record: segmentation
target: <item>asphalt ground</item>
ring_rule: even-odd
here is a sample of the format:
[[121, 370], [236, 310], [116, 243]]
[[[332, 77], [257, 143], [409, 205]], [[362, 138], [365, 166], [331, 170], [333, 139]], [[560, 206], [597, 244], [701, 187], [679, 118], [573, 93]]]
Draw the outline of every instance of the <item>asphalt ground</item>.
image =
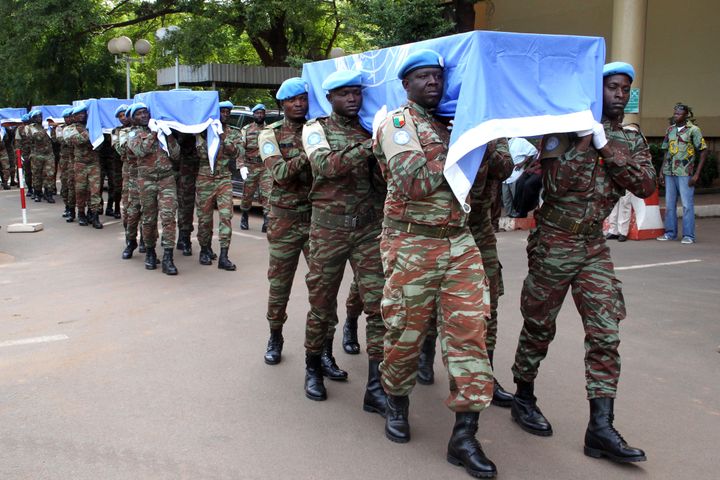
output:
[[[251, 215], [249, 232], [240, 232], [236, 215], [230, 257], [238, 266], [236, 273], [199, 265], [197, 241], [191, 258], [176, 253], [177, 278], [144, 269], [142, 254], [124, 262], [122, 223], [104, 216], [104, 230], [64, 223], [61, 204], [29, 203], [29, 218], [45, 225], [38, 233], [7, 233], [7, 225], [20, 220], [18, 190], [0, 192], [0, 479], [437, 479], [467, 479], [465, 471], [446, 462], [445, 453], [454, 415], [443, 405], [448, 385], [439, 357], [436, 361], [436, 384], [416, 387], [411, 397], [412, 442], [402, 446], [384, 438], [382, 417], [361, 411], [367, 367], [366, 355], [344, 355], [336, 338], [336, 358], [351, 376], [347, 383], [327, 382], [329, 400], [313, 403], [303, 393], [304, 360], [303, 339], [308, 302], [303, 277], [307, 267], [301, 259], [289, 307], [282, 364], [270, 367], [262, 359], [269, 331], [265, 322], [267, 250], [258, 215]], [[720, 218], [698, 219], [696, 245], [651, 241], [610, 244], [623, 286], [629, 316], [621, 324], [622, 371], [615, 424], [630, 444], [646, 449], [648, 462], [624, 467], [584, 456], [582, 449], [588, 410], [584, 389], [583, 330], [570, 297], [559, 314], [557, 335], [535, 386], [541, 408], [553, 425], [555, 436], [543, 438], [527, 434], [511, 421], [508, 409], [491, 407], [481, 414], [479, 439], [503, 479], [717, 479], [720, 435], [720, 384], [718, 375], [720, 334]], [[521, 324], [518, 295], [526, 272], [526, 232], [506, 232], [498, 235], [506, 292], [500, 303], [496, 375], [507, 388], [513, 387], [510, 369]], [[347, 276], [341, 291], [339, 317], [344, 318], [343, 304], [349, 283]]]

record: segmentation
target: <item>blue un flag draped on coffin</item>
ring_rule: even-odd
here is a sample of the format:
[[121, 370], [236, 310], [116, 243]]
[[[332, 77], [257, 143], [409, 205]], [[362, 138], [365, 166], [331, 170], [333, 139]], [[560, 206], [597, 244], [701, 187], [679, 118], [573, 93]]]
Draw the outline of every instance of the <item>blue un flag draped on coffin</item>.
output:
[[445, 92], [438, 110], [455, 117], [445, 169], [445, 175], [458, 201], [468, 210], [465, 200], [470, 190], [488, 142], [499, 137], [534, 136], [556, 132], [576, 131], [591, 128], [595, 120], [600, 120], [602, 108], [602, 72], [605, 56], [605, 43], [603, 38], [476, 31], [305, 64], [302, 75], [310, 86], [310, 118], [329, 114], [331, 110], [321, 86], [324, 79], [335, 70], [356, 70], [362, 72], [364, 101], [360, 114], [362, 124], [370, 131], [375, 115], [382, 116], [406, 102], [406, 94], [397, 75], [400, 66], [409, 54], [419, 49], [433, 49], [445, 58]]

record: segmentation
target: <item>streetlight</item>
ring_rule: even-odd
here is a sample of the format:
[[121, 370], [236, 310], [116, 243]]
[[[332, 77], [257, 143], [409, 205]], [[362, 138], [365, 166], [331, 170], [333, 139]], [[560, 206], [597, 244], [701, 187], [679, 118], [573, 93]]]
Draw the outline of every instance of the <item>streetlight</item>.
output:
[[115, 56], [115, 64], [124, 61], [126, 64], [126, 98], [130, 100], [130, 63], [135, 62], [144, 63], [144, 56], [150, 52], [151, 48], [150, 42], [144, 39], [137, 40], [134, 45], [134, 49], [140, 58], [134, 58], [129, 55], [133, 48], [132, 40], [126, 36], [122, 36], [111, 39], [107, 45], [108, 51]]
[[[173, 25], [166, 27], [162, 27], [156, 30], [155, 35], [156, 39], [161, 42], [169, 36], [172, 37], [172, 34], [179, 31], [180, 27]], [[179, 87], [179, 56], [177, 50], [174, 51], [175, 57], [175, 88], [178, 89]], [[170, 53], [171, 52], [165, 51], [164, 54]]]

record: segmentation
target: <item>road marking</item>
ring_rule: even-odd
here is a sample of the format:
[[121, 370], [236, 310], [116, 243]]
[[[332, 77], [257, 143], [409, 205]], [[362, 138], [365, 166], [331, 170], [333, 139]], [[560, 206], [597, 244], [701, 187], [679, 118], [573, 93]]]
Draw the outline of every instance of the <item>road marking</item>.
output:
[[670, 262], [666, 262], [650, 264], [637, 265], [622, 267], [616, 267], [615, 270], [629, 270], [647, 268], [662, 266], [667, 266], [684, 264], [701, 262], [703, 260], [697, 259], [691, 259], [689, 260], [676, 261]]
[[232, 231], [233, 235], [236, 235], [244, 237], [251, 238], [257, 240], [266, 240], [267, 236], [258, 236], [245, 233], [243, 233], [236, 231]]
[[52, 342], [57, 341], [66, 340], [70, 338], [66, 335], [61, 335], [35, 337], [10, 341], [0, 342], [0, 348], [5, 347], [31, 344]]
[[122, 220], [114, 220], [112, 221], [106, 222], [102, 225], [107, 226], [117, 224], [122, 222]]

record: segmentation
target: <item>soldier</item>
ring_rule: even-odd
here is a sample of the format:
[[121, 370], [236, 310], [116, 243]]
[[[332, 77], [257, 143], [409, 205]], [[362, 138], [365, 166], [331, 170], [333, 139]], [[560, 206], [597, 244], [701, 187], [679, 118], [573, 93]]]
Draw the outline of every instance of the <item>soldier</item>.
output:
[[134, 129], [129, 112], [131, 105], [120, 105], [116, 111], [116, 117], [120, 119], [122, 125], [114, 129], [112, 133], [112, 144], [121, 164], [121, 197], [122, 207], [121, 214], [125, 231], [125, 248], [121, 254], [121, 259], [131, 259], [134, 251], [138, 246], [137, 239], [137, 233], [140, 216], [140, 202], [139, 189], [137, 183], [137, 160], [128, 149], [128, 140], [130, 131]]
[[[191, 234], [194, 229], [193, 222], [193, 214], [196, 198], [196, 181], [200, 165], [199, 153], [196, 148], [196, 136], [189, 134], [179, 134], [178, 141], [180, 148], [180, 155], [179, 170], [177, 178], [178, 211], [177, 220], [179, 233], [176, 248], [182, 251], [183, 256], [192, 256], [192, 249]], [[213, 259], [218, 258], [213, 253]]]
[[231, 166], [235, 164], [238, 154], [239, 132], [227, 125], [233, 105], [229, 100], [219, 103], [220, 111], [220, 120], [223, 126], [223, 132], [220, 137], [221, 144], [214, 161], [214, 167], [211, 171], [206, 138], [202, 133], [197, 135], [197, 151], [199, 158], [199, 169], [196, 185], [196, 203], [198, 222], [198, 239], [201, 249], [199, 257], [200, 265], [212, 265], [210, 245], [212, 240], [214, 206], [218, 208], [220, 255], [218, 261], [218, 268], [229, 271], [235, 271], [237, 266], [228, 259], [228, 253], [232, 235], [232, 218], [233, 212]]
[[409, 397], [416, 380], [419, 352], [433, 317], [437, 318], [443, 360], [448, 372], [450, 392], [445, 404], [455, 413], [455, 423], [448, 446], [447, 458], [450, 463], [461, 465], [473, 476], [492, 477], [497, 473], [495, 465], [485, 455], [475, 436], [480, 412], [488, 406], [492, 397], [492, 372], [485, 345], [486, 319], [489, 315], [489, 293], [480, 253], [467, 224], [468, 216], [456, 200], [443, 173], [449, 142], [449, 130], [432, 115], [442, 96], [444, 84], [443, 58], [432, 50], [419, 50], [409, 55], [401, 66], [398, 75], [407, 94], [408, 103], [390, 114], [379, 128], [375, 153], [387, 181], [387, 197], [385, 202], [381, 250], [386, 281], [382, 301], [382, 312], [387, 328], [384, 360], [381, 365], [382, 383], [387, 395], [385, 435], [393, 442], [404, 443], [411, 439], [408, 419]]
[[252, 199], [259, 186], [261, 200], [263, 207], [263, 224], [261, 230], [264, 234], [267, 230], [267, 218], [268, 206], [267, 201], [269, 194], [267, 190], [268, 183], [266, 179], [270, 179], [270, 188], [272, 178], [268, 173], [260, 156], [258, 145], [258, 135], [265, 126], [266, 107], [262, 104], [257, 104], [252, 108], [253, 122], [243, 127], [241, 131], [241, 155], [238, 165], [244, 182], [241, 206], [242, 214], [240, 224], [241, 230], [249, 230], [248, 213], [252, 206]]
[[[73, 167], [75, 178], [74, 186], [78, 211], [78, 225], [87, 226], [90, 221], [95, 229], [100, 229], [104, 228], [99, 219], [102, 207], [100, 176], [100, 165], [98, 155], [90, 142], [89, 132], [86, 127], [87, 117], [87, 105], [81, 103], [72, 110], [75, 122], [65, 138], [73, 146], [74, 163]], [[88, 207], [87, 216], [84, 210]]]
[[115, 127], [111, 133], [111, 145], [112, 153], [110, 157], [111, 175], [108, 180], [109, 184], [108, 193], [108, 203], [105, 214], [110, 215], [117, 219], [123, 218], [121, 206], [124, 179], [123, 170], [124, 163], [123, 162], [117, 148], [117, 143], [119, 132], [125, 128], [125, 135], [129, 127], [130, 121], [125, 115], [128, 105], [122, 104], [115, 110], [115, 116], [121, 124], [119, 127]]
[[52, 141], [50, 137], [43, 127], [42, 122], [42, 112], [38, 109], [29, 112], [30, 122], [26, 129], [26, 133], [30, 144], [33, 188], [34, 192], [34, 201], [41, 202], [43, 198], [49, 203], [56, 203], [53, 197], [54, 187], [55, 168]]
[[63, 168], [61, 168], [61, 183], [64, 176], [66, 183], [66, 194], [68, 209], [68, 214], [66, 218], [66, 222], [71, 223], [76, 219], [76, 199], [75, 180], [74, 157], [74, 147], [71, 138], [76, 129], [75, 123], [74, 108], [70, 107], [63, 112], [65, 123], [60, 134], [61, 136], [61, 144], [64, 150], [66, 157], [66, 162]]
[[[51, 137], [59, 146], [59, 150], [60, 158], [58, 164], [58, 170], [61, 183], [60, 195], [63, 200], [65, 207], [62, 217], [68, 219], [71, 215], [71, 209], [68, 196], [68, 166], [72, 159], [72, 148], [65, 142], [64, 135], [64, 131], [70, 123], [70, 114], [72, 107], [62, 110], [63, 123], [55, 126], [52, 130]], [[72, 215], [74, 219], [74, 207], [75, 203], [73, 197], [72, 206]]]
[[312, 205], [312, 218], [310, 231], [309, 270], [306, 279], [309, 291], [310, 310], [307, 317], [305, 346], [307, 358], [319, 356], [322, 369], [319, 376], [313, 359], [306, 372], [305, 390], [308, 398], [315, 400], [327, 399], [322, 377], [326, 376], [332, 380], [346, 380], [347, 373], [337, 368], [332, 352], [333, 334], [337, 323], [337, 297], [346, 264], [350, 262], [367, 317], [368, 380], [363, 405], [363, 410], [384, 415], [386, 399], [380, 381], [379, 365], [383, 358], [383, 339], [385, 329], [380, 312], [380, 301], [384, 281], [378, 239], [381, 229], [381, 216], [375, 211], [373, 183], [384, 183], [372, 151], [372, 135], [361, 126], [358, 114], [362, 105], [361, 72], [345, 70], [331, 73], [322, 84], [332, 109], [331, 115], [308, 122], [303, 129], [303, 145], [312, 169], [313, 183], [310, 198]]
[[30, 145], [30, 141], [27, 128], [30, 122], [30, 118], [28, 114], [23, 114], [21, 118], [22, 124], [17, 127], [15, 133], [15, 148], [21, 150], [21, 154], [23, 166], [23, 171], [25, 179], [25, 185], [27, 189], [26, 194], [27, 197], [34, 197], [34, 191], [32, 181], [32, 175], [30, 153], [31, 155]]
[[529, 270], [521, 295], [521, 310], [524, 320], [512, 369], [517, 389], [512, 406], [512, 418], [527, 432], [542, 436], [552, 435], [552, 427], [539, 409], [534, 392], [534, 381], [556, 331], [555, 321], [570, 285], [585, 331], [585, 367], [587, 396], [590, 406], [590, 419], [585, 438], [585, 454], [594, 457], [605, 456], [617, 462], [642, 462], [647, 458], [642, 450], [628, 446], [613, 425], [613, 407], [620, 370], [619, 343], [619, 323], [626, 315], [620, 282], [615, 277], [609, 251], [602, 230], [603, 221], [626, 189], [644, 199], [654, 192], [656, 178], [647, 143], [638, 131], [620, 126], [635, 71], [630, 64], [614, 61], [603, 69], [603, 120], [591, 130], [580, 132], [576, 135], [554, 134], [544, 138], [541, 157], [543, 165], [544, 203], [536, 216], [538, 227], [530, 232], [527, 249]]
[[[343, 328], [343, 337], [342, 342], [344, 351], [348, 354], [354, 355], [360, 353], [360, 346], [358, 341], [357, 330], [358, 320], [363, 311], [363, 306], [362, 299], [359, 292], [356, 280], [354, 278], [350, 286], [348, 297], [346, 300], [346, 319]], [[382, 214], [382, 210], [380, 208], [377, 213]]]
[[5, 138], [7, 134], [7, 132], [4, 126], [0, 126], [0, 172], [2, 175], [2, 188], [5, 190], [9, 190], [12, 176], [11, 171], [11, 162], [5, 142]]
[[[301, 252], [307, 261], [311, 206], [308, 196], [312, 185], [312, 174], [309, 162], [302, 146], [302, 131], [308, 109], [307, 84], [300, 78], [295, 77], [284, 81], [275, 95], [285, 117], [262, 130], [258, 138], [261, 156], [273, 179], [273, 186], [270, 197], [270, 211], [268, 220], [269, 266], [268, 272], [269, 292], [267, 319], [271, 330], [264, 359], [266, 364], [273, 365], [280, 363], [284, 340], [282, 330], [287, 318], [286, 310], [295, 273]], [[319, 373], [321, 368], [319, 355], [306, 358], [306, 364], [310, 363]]]
[[131, 106], [130, 115], [136, 128], [128, 133], [128, 149], [137, 160], [138, 166], [138, 183], [142, 208], [142, 229], [146, 247], [145, 269], [156, 270], [157, 258], [155, 250], [158, 235], [157, 224], [159, 215], [162, 225], [162, 235], [161, 244], [164, 250], [162, 262], [162, 272], [168, 275], [177, 275], [178, 271], [173, 260], [173, 250], [175, 246], [177, 202], [177, 197], [174, 162], [179, 158], [180, 148], [174, 136], [168, 135], [165, 139], [168, 151], [166, 152], [158, 137], [158, 133], [149, 129], [150, 112], [144, 103], [138, 102]]

